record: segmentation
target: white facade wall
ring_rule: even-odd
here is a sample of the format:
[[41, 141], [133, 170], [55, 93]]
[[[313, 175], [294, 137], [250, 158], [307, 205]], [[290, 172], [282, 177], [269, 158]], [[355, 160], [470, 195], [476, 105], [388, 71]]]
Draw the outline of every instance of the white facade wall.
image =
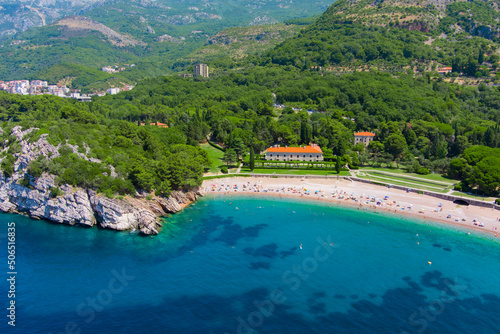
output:
[[374, 136], [355, 136], [355, 144], [362, 142], [366, 147], [372, 140], [373, 140]]
[[275, 161], [311, 161], [315, 162], [324, 160], [322, 154], [320, 153], [286, 153], [278, 152], [280, 153], [272, 152], [267, 152], [266, 155], [266, 160]]

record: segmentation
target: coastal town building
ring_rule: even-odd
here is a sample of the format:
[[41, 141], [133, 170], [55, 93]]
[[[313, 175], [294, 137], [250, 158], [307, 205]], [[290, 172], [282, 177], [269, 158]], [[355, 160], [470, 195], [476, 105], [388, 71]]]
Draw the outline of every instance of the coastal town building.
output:
[[53, 95], [64, 98], [73, 98], [79, 100], [77, 101], [86, 102], [91, 101], [91, 96], [96, 94], [81, 95], [79, 90], [71, 90], [67, 87], [62, 85], [49, 85], [47, 81], [39, 80], [32, 80], [31, 82], [28, 80], [14, 80], [12, 81], [0, 81], [0, 89], [9, 93], [25, 95]]
[[323, 156], [321, 148], [317, 144], [312, 144], [307, 146], [293, 147], [283, 146], [278, 145], [268, 148], [266, 152], [266, 160], [275, 161], [324, 161]]
[[209, 70], [208, 65], [204, 64], [198, 64], [194, 66], [194, 76], [196, 76], [209, 77]]
[[110, 88], [106, 90], [107, 93], [111, 95], [113, 95], [117, 94], [121, 91], [120, 88]]
[[48, 82], [47, 81], [37, 80], [33, 80], [32, 82], [31, 80], [30, 86], [41, 87], [46, 87], [48, 86]]
[[102, 70], [103, 72], [110, 73], [116, 73], [117, 71], [116, 69], [110, 66], [105, 66], [107, 67], [103, 67]]
[[366, 146], [372, 141], [375, 135], [374, 133], [368, 132], [359, 132], [354, 134], [355, 140], [355, 144], [362, 143]]

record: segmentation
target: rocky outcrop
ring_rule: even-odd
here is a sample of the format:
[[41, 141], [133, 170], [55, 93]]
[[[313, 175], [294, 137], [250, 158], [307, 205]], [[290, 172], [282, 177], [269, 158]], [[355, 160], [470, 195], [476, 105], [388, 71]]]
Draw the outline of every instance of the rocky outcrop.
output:
[[[169, 213], [174, 213], [178, 212], [202, 195], [198, 192], [185, 192], [175, 191], [168, 197], [155, 197], [148, 200], [146, 194], [139, 194], [135, 197], [126, 197], [122, 199], [111, 199], [94, 191], [64, 185], [59, 187], [63, 194], [54, 198], [53, 188], [56, 187], [53, 175], [45, 174], [35, 179], [26, 174], [29, 163], [42, 155], [48, 158], [53, 158], [59, 156], [58, 148], [47, 141], [47, 134], [42, 134], [35, 142], [30, 142], [30, 137], [33, 131], [39, 131], [35, 128], [22, 131], [21, 127], [16, 127], [11, 130], [11, 135], [16, 137], [21, 147], [20, 153], [15, 154], [14, 172], [9, 178], [0, 173], [0, 210], [4, 212], [22, 213], [36, 219], [42, 219], [63, 224], [93, 226], [97, 224], [104, 228], [121, 231], [135, 229], [146, 235], [155, 235], [159, 233], [162, 224], [159, 218]], [[79, 158], [86, 159], [85, 155]]]
[[71, 224], [72, 225], [77, 224], [89, 226], [93, 226], [96, 221], [89, 199], [85, 191], [81, 189], [76, 189], [66, 186], [64, 195], [56, 198], [51, 198], [50, 194], [50, 190], [54, 185], [54, 177], [46, 175], [40, 178], [35, 181], [33, 186], [29, 188], [14, 182], [9, 178], [0, 177], [0, 210], [7, 212], [12, 212], [25, 213], [33, 218], [40, 219], [44, 219], [59, 223]]
[[181, 40], [178, 39], [167, 34], [165, 34], [156, 38], [156, 41], [161, 42], [166, 42], [181, 43]]
[[104, 196], [95, 194], [95, 192], [89, 191], [90, 202], [95, 213], [98, 221], [101, 227], [117, 230], [139, 229], [141, 233], [149, 235], [152, 234], [158, 234], [161, 223], [157, 220], [158, 216], [152, 211], [140, 207], [136, 207], [122, 200], [109, 199]]
[[131, 46], [140, 45], [145, 46], [146, 44], [131, 37], [121, 34], [110, 28], [98, 22], [86, 17], [80, 16], [68, 16], [54, 23], [59, 26], [63, 26], [67, 27], [71, 29], [82, 30], [92, 30], [100, 32], [107, 37], [111, 44], [118, 46]]

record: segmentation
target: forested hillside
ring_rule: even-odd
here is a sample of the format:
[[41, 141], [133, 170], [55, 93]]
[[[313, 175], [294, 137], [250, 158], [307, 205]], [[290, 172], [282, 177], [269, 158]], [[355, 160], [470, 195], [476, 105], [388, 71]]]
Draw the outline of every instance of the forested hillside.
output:
[[291, 65], [303, 68], [314, 66], [321, 66], [327, 71], [336, 71], [347, 68], [375, 67], [392, 71], [410, 71], [419, 73], [435, 70], [442, 66], [452, 66], [454, 75], [464, 74], [471, 77], [496, 80], [495, 74], [498, 67], [499, 18], [498, 1], [453, 2], [449, 1], [406, 1], [404, 5], [397, 1], [356, 1], [338, 0], [317, 21], [296, 37], [288, 40], [270, 52], [264, 61], [282, 65]]
[[[334, 75], [321, 75], [317, 72], [302, 71], [293, 67], [266, 67], [222, 75], [209, 81], [171, 77], [147, 80], [133, 90], [116, 96], [103, 98], [101, 102], [113, 106], [113, 113], [109, 116], [132, 121], [153, 120], [176, 123], [179, 119], [190, 120], [183, 126], [189, 138], [202, 141], [209, 127], [214, 139], [237, 151], [241, 151], [240, 146], [251, 147], [258, 153], [275, 143], [290, 145], [307, 144], [311, 141], [320, 144], [329, 157], [340, 156], [343, 162], [355, 167], [370, 160], [380, 165], [394, 161], [404, 163], [410, 171], [416, 171], [421, 168], [447, 174], [451, 160], [460, 156], [466, 149], [478, 144], [494, 148], [500, 146], [500, 93], [499, 89], [482, 85], [478, 88], [452, 85], [425, 76], [416, 78], [412, 75], [401, 74], [397, 77], [379, 72], [359, 73], [339, 77]], [[353, 132], [372, 130], [378, 135], [366, 151], [361, 145], [353, 146]], [[289, 106], [281, 111], [273, 109], [274, 93], [276, 102], [285, 104]], [[303, 111], [294, 112], [290, 106], [302, 107]], [[323, 111], [309, 114], [307, 109]], [[471, 181], [471, 186], [478, 185]]]

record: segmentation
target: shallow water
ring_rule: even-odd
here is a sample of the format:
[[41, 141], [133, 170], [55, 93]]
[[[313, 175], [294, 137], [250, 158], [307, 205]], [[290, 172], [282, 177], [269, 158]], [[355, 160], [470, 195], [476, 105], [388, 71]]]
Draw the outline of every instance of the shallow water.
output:
[[[7, 263], [6, 237], [8, 222], [16, 222], [17, 247], [16, 327], [10, 329], [3, 314], [0, 331], [27, 333], [355, 333], [499, 333], [500, 299], [500, 244], [490, 237], [466, 233], [462, 230], [335, 206], [289, 200], [221, 197], [220, 199], [206, 198], [169, 219], [159, 237], [143, 237], [132, 233], [57, 225], [8, 214], [0, 215], [1, 263]], [[8, 304], [7, 285], [2, 283], [0, 302], [5, 315]]]

